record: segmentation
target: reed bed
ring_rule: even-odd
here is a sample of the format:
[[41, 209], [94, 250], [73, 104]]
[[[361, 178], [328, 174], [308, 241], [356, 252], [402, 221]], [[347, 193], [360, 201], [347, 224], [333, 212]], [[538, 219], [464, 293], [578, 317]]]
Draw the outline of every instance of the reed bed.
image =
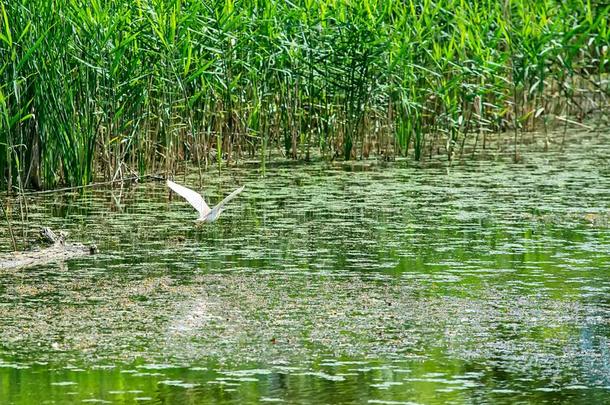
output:
[[451, 159], [465, 150], [484, 148], [487, 134], [498, 134], [517, 145], [520, 132], [571, 121], [578, 122], [609, 104], [609, 6], [590, 0], [475, 0], [362, 0], [234, 1], [230, 0], [15, 0], [0, 3], [0, 188], [52, 188], [61, 184], [83, 185], [97, 177], [111, 180], [134, 174], [172, 171], [186, 161], [203, 167], [254, 157], [264, 162], [270, 158], [310, 159], [313, 155], [331, 159], [406, 156], [419, 160], [438, 150]]

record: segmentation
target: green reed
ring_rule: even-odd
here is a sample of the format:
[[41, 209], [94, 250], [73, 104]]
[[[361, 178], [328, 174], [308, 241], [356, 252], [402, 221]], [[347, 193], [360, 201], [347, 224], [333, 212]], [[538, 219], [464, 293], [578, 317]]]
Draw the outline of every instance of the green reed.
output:
[[523, 132], [565, 121], [556, 119], [571, 117], [578, 121], [609, 106], [609, 7], [590, 0], [491, 1], [441, 0], [367, 0], [359, 3], [346, 0], [254, 1], [118, 0], [14, 0], [0, 4], [0, 176], [1, 187], [53, 187], [61, 183], [81, 185], [97, 176], [115, 180], [133, 173], [172, 171], [188, 161], [204, 167], [255, 157], [263, 162], [276, 156], [308, 160], [314, 153], [332, 160], [403, 155], [419, 160], [440, 152], [450, 159], [487, 147], [487, 135], [494, 133], [517, 147]]

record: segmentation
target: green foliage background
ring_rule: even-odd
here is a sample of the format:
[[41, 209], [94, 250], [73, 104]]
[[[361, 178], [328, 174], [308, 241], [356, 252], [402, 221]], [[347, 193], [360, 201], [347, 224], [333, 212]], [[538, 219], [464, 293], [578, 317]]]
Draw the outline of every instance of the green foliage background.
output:
[[589, 111], [578, 99], [579, 91], [588, 90], [598, 102], [608, 96], [609, 7], [589, 0], [478, 0], [314, 0], [288, 1], [114, 0], [15, 0], [0, 2], [0, 187], [54, 187], [60, 184], [81, 185], [97, 176], [112, 179], [134, 172], [145, 173], [174, 170], [178, 162], [189, 161], [201, 164], [252, 156], [263, 159], [275, 150], [293, 158], [308, 158], [315, 152], [327, 158], [360, 158], [372, 153], [408, 155], [420, 160], [428, 145], [442, 144], [449, 157], [469, 139], [476, 143], [481, 134], [546, 124], [548, 118], [558, 114], [584, 116]]

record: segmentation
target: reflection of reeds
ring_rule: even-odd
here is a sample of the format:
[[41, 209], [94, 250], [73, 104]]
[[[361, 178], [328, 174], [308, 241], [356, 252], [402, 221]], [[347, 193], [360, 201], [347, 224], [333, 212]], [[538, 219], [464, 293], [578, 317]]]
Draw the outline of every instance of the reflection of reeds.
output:
[[19, 179], [25, 187], [52, 187], [62, 183], [76, 185], [89, 183], [96, 174], [112, 180], [135, 173], [175, 170], [178, 162], [191, 161], [203, 165], [234, 161], [249, 156], [264, 160], [280, 152], [288, 157], [308, 159], [314, 149], [325, 157], [349, 159], [377, 155], [409, 155], [418, 160], [440, 149], [450, 159], [469, 145], [485, 147], [486, 133], [509, 130], [515, 145], [520, 131], [551, 122], [555, 116], [582, 118], [592, 109], [605, 104], [609, 92], [608, 77], [608, 8], [585, 0], [498, 1], [468, 2], [461, 0], [405, 0], [259, 2], [158, 0], [116, 1], [19, 0], [0, 3], [0, 181], [9, 188]]
[[13, 248], [13, 250], [17, 251], [17, 246], [15, 237], [13, 231], [9, 216], [4, 206], [4, 204], [0, 198], [0, 207], [2, 210], [3, 215], [7, 223], [7, 225], [10, 237], [12, 242]]

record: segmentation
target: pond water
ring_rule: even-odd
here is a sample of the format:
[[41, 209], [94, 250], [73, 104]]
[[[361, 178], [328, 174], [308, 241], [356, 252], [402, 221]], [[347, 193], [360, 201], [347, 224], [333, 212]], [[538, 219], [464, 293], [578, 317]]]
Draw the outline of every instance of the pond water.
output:
[[[268, 167], [264, 177], [256, 167], [248, 165], [202, 174], [206, 198], [213, 203], [242, 183], [247, 189], [233, 201], [217, 223], [194, 227], [195, 213], [186, 202], [170, 194], [163, 183], [149, 182], [122, 188], [95, 188], [79, 193], [52, 193], [28, 198], [31, 235], [42, 225], [69, 231], [72, 241], [96, 242], [99, 255], [0, 273], [0, 400], [1, 404], [77, 403], [154, 404], [247, 403], [355, 403], [392, 404], [557, 402], [598, 403], [610, 401], [610, 168], [607, 137], [592, 137], [564, 152], [524, 152], [522, 162], [512, 164], [509, 158], [415, 167], [410, 162], [286, 165]], [[0, 250], [11, 249], [4, 223], [0, 227]], [[175, 180], [199, 188], [199, 176], [195, 173]]]

